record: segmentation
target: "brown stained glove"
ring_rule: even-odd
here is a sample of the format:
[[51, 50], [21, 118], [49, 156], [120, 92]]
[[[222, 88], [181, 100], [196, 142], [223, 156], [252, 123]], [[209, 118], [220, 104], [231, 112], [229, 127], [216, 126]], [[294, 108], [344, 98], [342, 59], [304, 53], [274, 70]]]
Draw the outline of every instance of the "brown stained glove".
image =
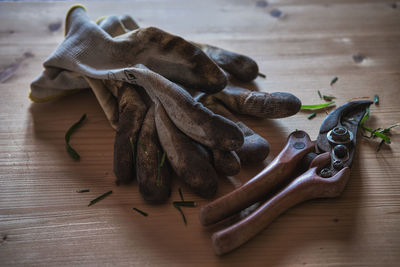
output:
[[172, 167], [180, 178], [191, 188], [191, 190], [203, 197], [210, 198], [214, 196], [218, 188], [217, 175], [211, 163], [207, 150], [202, 146], [191, 139], [179, 130], [170, 119], [162, 105], [158, 103], [156, 105], [156, 125], [161, 145], [165, 151], [168, 159]]
[[243, 164], [261, 162], [266, 159], [268, 155], [270, 150], [270, 146], [267, 140], [257, 134], [251, 129], [241, 121], [238, 121], [237, 124], [242, 130], [245, 137], [244, 143], [242, 147], [235, 151]]
[[[102, 28], [91, 23], [82, 8], [76, 7], [69, 11], [66, 22], [66, 38], [55, 52], [44, 64], [46, 70], [32, 85], [32, 96], [47, 95], [46, 88], [60, 89], [74, 87], [76, 76], [70, 74], [76, 72], [87, 80], [79, 81], [81, 89], [87, 84], [91, 86], [112, 125], [116, 130], [114, 171], [119, 182], [129, 182], [134, 176], [133, 170], [135, 155], [140, 190], [146, 200], [153, 202], [163, 202], [168, 196], [169, 178], [168, 163], [166, 159], [161, 163], [164, 154], [155, 140], [157, 133], [162, 147], [173, 169], [193, 191], [204, 197], [212, 197], [217, 189], [217, 177], [214, 167], [218, 168], [221, 173], [232, 175], [240, 170], [240, 165], [236, 152], [243, 148], [244, 136], [243, 125], [216, 114], [207, 109], [176, 83], [209, 93], [219, 92], [226, 84], [226, 78], [223, 71], [200, 49], [181, 38], [167, 33], [155, 28], [137, 28], [137, 24], [128, 16], [121, 18], [111, 17], [99, 22]], [[242, 80], [250, 79], [258, 68], [254, 61], [246, 57], [224, 50], [209, 46], [198, 45], [232, 75]], [[152, 126], [151, 112], [145, 120], [147, 101], [143, 98], [149, 98], [156, 104], [155, 121], [156, 127]], [[232, 103], [232, 108], [241, 108], [247, 101], [240, 101]], [[146, 150], [140, 150], [143, 143], [151, 149], [151, 154]], [[154, 176], [154, 163], [164, 169], [156, 168], [158, 176]], [[59, 85], [61, 81], [71, 82], [64, 86]], [[256, 108], [263, 103], [256, 100]], [[161, 189], [159, 198], [153, 197]], [[132, 27], [136, 30], [124, 33]], [[212, 157], [206, 150], [212, 149]], [[224, 92], [218, 100], [223, 101]], [[245, 75], [240, 76], [241, 69]], [[113, 82], [114, 79], [124, 83]], [[288, 97], [283, 102], [287, 100], [294, 101]], [[149, 161], [149, 164], [140, 163]], [[244, 71], [241, 66], [246, 66]], [[156, 188], [161, 185], [166, 187]]]
[[301, 109], [301, 101], [296, 97], [290, 93], [280, 92], [270, 93], [253, 91], [238, 87], [228, 85], [224, 90], [214, 95], [220, 101], [231, 110], [239, 114], [252, 116], [262, 118], [282, 118], [294, 115]]
[[252, 59], [244, 55], [239, 54], [210, 45], [191, 42], [195, 45], [200, 48], [216, 63], [223, 69], [237, 79], [244, 82], [249, 82], [253, 80], [257, 77], [259, 69], [257, 63]]
[[[213, 95], [200, 94], [195, 99], [201, 102], [208, 108], [214, 112], [228, 118], [236, 123], [242, 131], [244, 135], [244, 144], [238, 149], [234, 151], [238, 156], [240, 158], [240, 162], [244, 164], [249, 163], [261, 162], [268, 156], [269, 152], [269, 143], [263, 138], [259, 135], [255, 133], [248, 127], [244, 123], [240, 121]], [[236, 96], [233, 94], [232, 98]], [[219, 164], [213, 163], [217, 165]], [[229, 158], [225, 159], [228, 160]]]
[[134, 157], [131, 144], [136, 144], [138, 139], [139, 132], [145, 118], [147, 110], [146, 106], [133, 85], [126, 83], [121, 83], [118, 89], [118, 102], [119, 114], [118, 127], [115, 138], [114, 147], [114, 170], [117, 180], [117, 184], [122, 183], [126, 184], [131, 182], [135, 178], [134, 163]]
[[239, 173], [241, 168], [241, 163], [240, 158], [235, 151], [225, 151], [216, 149], [212, 149], [212, 160], [215, 170], [220, 174], [226, 176], [233, 176]]
[[[191, 160], [184, 161], [180, 160], [171, 162], [172, 167], [185, 184], [195, 192], [204, 197], [212, 197], [217, 190], [217, 176], [210, 162], [211, 160], [209, 155], [204, 147], [194, 142], [175, 127], [170, 121], [169, 117], [164, 114], [164, 116], [160, 116], [168, 127], [163, 127], [164, 123], [159, 127], [163, 137], [174, 136], [178, 136], [174, 140], [172, 147], [182, 150], [177, 154]], [[159, 171], [157, 163], [161, 164], [159, 157], [161, 149], [157, 149], [157, 134], [148, 122], [154, 111], [149, 110], [141, 129], [139, 138], [134, 150], [137, 154], [136, 161], [136, 175], [139, 186], [139, 190], [145, 200], [151, 203], [160, 203], [166, 200], [169, 196], [170, 184], [170, 170], [167, 165]], [[214, 115], [206, 110], [200, 103], [194, 103], [193, 98], [184, 90], [171, 82], [166, 88], [165, 81], [161, 81], [162, 86], [149, 92], [154, 101], [163, 100], [168, 110], [173, 114], [189, 114], [189, 119], [182, 116], [185, 121], [182, 123], [180, 118], [177, 124], [181, 123], [184, 127], [185, 132], [189, 130], [187, 126], [194, 127], [199, 127], [191, 122], [193, 120], [190, 115], [195, 115], [194, 120], [199, 121], [204, 121], [208, 122], [210, 126], [206, 123], [198, 128], [194, 128], [193, 133], [200, 132], [205, 132], [212, 136], [220, 136], [221, 131], [214, 131], [220, 127], [211, 127], [216, 125]], [[121, 23], [114, 17], [109, 17], [99, 22], [100, 27], [106, 26], [114, 32], [120, 32], [121, 29], [112, 25]], [[239, 133], [239, 137], [243, 138], [239, 128], [229, 129], [223, 132], [230, 133], [235, 132]], [[174, 152], [168, 144], [165, 148], [168, 156], [174, 155]], [[111, 82], [104, 81], [104, 84], [109, 87], [111, 92], [116, 91]], [[232, 154], [237, 158], [236, 154], [230, 151], [215, 150], [222, 154]], [[216, 120], [227, 120], [217, 115]], [[202, 136], [199, 140], [203, 143], [207, 142]], [[236, 174], [240, 169], [239, 163], [236, 167]], [[168, 164], [169, 160], [165, 159], [163, 164]], [[221, 168], [226, 168], [223, 162]], [[176, 102], [182, 103], [177, 107]], [[182, 109], [177, 112], [173, 109]], [[209, 133], [211, 129], [215, 133]], [[193, 152], [197, 157], [192, 156]], [[228, 125], [232, 125], [229, 121]], [[164, 138], [160, 137], [160, 141]]]
[[155, 108], [153, 104], [149, 109], [144, 120], [136, 146], [136, 169], [137, 171], [136, 176], [138, 183], [140, 193], [147, 202], [155, 204], [162, 203], [169, 198], [171, 191], [171, 168], [165, 153], [160, 144], [155, 122]]
[[[148, 122], [151, 111], [150, 109], [141, 130], [139, 138], [135, 148], [137, 154], [136, 161], [137, 178], [140, 191], [144, 199], [151, 203], [161, 203], [167, 199], [170, 185], [170, 174], [169, 169], [162, 169], [162, 173], [154, 173], [158, 170], [157, 165], [159, 155], [154, 152], [158, 149], [150, 149], [156, 147], [156, 140], [157, 134], [152, 127], [148, 127]], [[172, 146], [183, 148], [183, 154], [193, 159], [184, 163], [173, 161], [172, 167], [181, 179], [194, 191], [201, 196], [212, 197], [215, 193], [217, 189], [217, 183], [215, 171], [211, 165], [209, 156], [201, 145], [197, 144], [183, 134], [184, 138], [177, 138]], [[218, 127], [209, 127], [217, 124], [208, 118], [216, 116], [206, 111], [201, 104], [192, 105], [193, 99], [189, 94], [177, 85], [172, 83], [167, 89], [157, 90], [150, 92], [154, 101], [164, 100], [171, 104], [166, 105], [172, 114], [201, 114], [194, 118], [197, 121], [205, 121], [210, 123], [211, 126], [203, 125], [199, 128], [195, 128], [192, 132], [206, 132], [220, 128]], [[109, 34], [113, 36], [115, 32], [121, 32], [121, 22], [115, 17], [109, 17], [97, 23], [102, 27], [106, 27], [106, 31], [114, 31]], [[190, 122], [194, 119], [188, 118], [182, 124], [188, 132], [187, 126], [196, 127], [198, 126]], [[192, 157], [190, 152], [186, 152], [192, 147], [197, 150], [198, 157]], [[233, 154], [237, 158], [236, 154], [230, 151], [214, 150], [219, 152], [216, 156], [226, 154]], [[175, 126], [171, 128], [161, 128], [161, 132], [172, 131], [172, 135], [176, 130]], [[183, 109], [177, 112], [173, 110], [179, 100], [180, 104], [190, 103], [187, 105], [179, 105], [177, 108]], [[227, 133], [235, 132], [239, 133], [239, 137], [242, 136], [239, 129], [228, 129]], [[103, 81], [109, 87], [111, 92], [115, 91], [111, 82]], [[220, 131], [208, 134], [212, 136], [220, 136]], [[235, 174], [240, 171], [240, 164], [237, 164]], [[221, 169], [227, 169], [224, 162], [221, 162]], [[200, 174], [206, 174], [208, 179], [201, 178]], [[194, 108], [200, 111], [186, 111]], [[169, 149], [168, 155], [175, 153]], [[169, 160], [165, 158], [164, 163], [168, 164]], [[151, 143], [144, 140], [154, 139]], [[207, 142], [200, 137], [202, 143]], [[187, 143], [192, 144], [192, 146], [187, 147]], [[217, 115], [217, 119], [224, 119]], [[234, 173], [226, 173], [230, 176]], [[219, 157], [223, 160], [226, 157]], [[165, 94], [160, 96], [160, 92]], [[167, 99], [172, 97], [172, 101]], [[190, 172], [193, 171], [197, 176]]]
[[[211, 149], [212, 153], [212, 158], [215, 169], [221, 174], [229, 176], [237, 174], [240, 170], [240, 160], [244, 163], [261, 161], [265, 159], [269, 152], [269, 144], [265, 139], [256, 134], [243, 123], [238, 121], [221, 103], [216, 97], [207, 97], [213, 101], [209, 102], [206, 106], [215, 112], [235, 121], [243, 133], [245, 137], [243, 145], [235, 151], [225, 151], [217, 149]], [[300, 106], [300, 101], [295, 97], [290, 94], [282, 93], [278, 93], [271, 95], [267, 93], [257, 93], [241, 88], [229, 87], [215, 95], [220, 99], [228, 103], [236, 111], [243, 114], [248, 114], [259, 117], [269, 117], [271, 118], [280, 116], [284, 117], [290, 115], [295, 114]], [[256, 63], [251, 59], [245, 56], [240, 55], [218, 48], [206, 45], [195, 44], [203, 49], [203, 51], [233, 76], [241, 80], [250, 80], [255, 78], [258, 73], [258, 68]], [[266, 109], [266, 105], [274, 106], [278, 100], [287, 105], [278, 108]], [[177, 163], [172, 164], [177, 173], [183, 173], [178, 170], [183, 167]], [[133, 22], [134, 28], [129, 29], [136, 29], [137, 25], [129, 16], [125, 16], [125, 20]], [[191, 188], [190, 183], [194, 181], [184, 177], [183, 180], [187, 182]], [[182, 93], [175, 99], [184, 98], [185, 93]], [[115, 16], [105, 19], [105, 23], [108, 19], [116, 20]], [[164, 94], [168, 97], [171, 93], [167, 92]], [[173, 112], [171, 116], [181, 113]], [[153, 100], [157, 101], [157, 97], [153, 96]], [[174, 100], [168, 102], [173, 105]], [[166, 151], [168, 155], [173, 152]], [[165, 106], [170, 108], [170, 105]]]

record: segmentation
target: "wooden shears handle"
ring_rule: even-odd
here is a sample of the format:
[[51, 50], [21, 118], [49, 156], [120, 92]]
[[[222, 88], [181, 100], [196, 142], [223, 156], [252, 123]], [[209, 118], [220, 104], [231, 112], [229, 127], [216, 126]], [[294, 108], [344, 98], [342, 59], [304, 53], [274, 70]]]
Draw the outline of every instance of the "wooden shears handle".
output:
[[202, 207], [199, 214], [200, 222], [205, 226], [215, 223], [236, 213], [265, 198], [272, 190], [276, 189], [291, 178], [294, 178], [294, 173], [303, 157], [314, 149], [314, 144], [306, 132], [302, 131], [296, 131], [289, 135], [287, 144], [276, 158], [262, 171], [242, 186], [222, 197]]
[[[265, 228], [276, 218], [285, 211], [291, 207], [306, 200], [317, 198], [326, 198], [337, 197], [343, 190], [350, 176], [350, 171], [349, 167], [345, 167], [334, 176], [329, 178], [323, 178], [318, 175], [319, 168], [314, 166], [293, 181], [273, 197], [261, 206], [249, 216], [235, 224], [227, 228], [213, 234], [212, 239], [213, 247], [216, 254], [219, 255], [227, 253], [243, 244]], [[315, 158], [312, 164], [320, 157], [330, 160], [329, 151]]]

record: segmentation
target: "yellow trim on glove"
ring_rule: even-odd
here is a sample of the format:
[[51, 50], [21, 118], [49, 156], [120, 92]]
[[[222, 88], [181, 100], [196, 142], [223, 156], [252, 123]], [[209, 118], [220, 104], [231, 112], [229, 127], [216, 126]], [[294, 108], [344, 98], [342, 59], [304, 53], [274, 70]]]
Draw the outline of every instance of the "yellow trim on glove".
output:
[[102, 16], [100, 17], [96, 20], [96, 24], [100, 24], [101, 22], [102, 21], [108, 17], [106, 16]]
[[70, 14], [73, 10], [77, 8], [81, 8], [86, 12], [87, 12], [86, 7], [81, 4], [76, 4], [72, 6], [71, 6], [67, 13], [65, 20], [65, 29], [64, 36], [66, 36], [67, 32], [67, 22]]

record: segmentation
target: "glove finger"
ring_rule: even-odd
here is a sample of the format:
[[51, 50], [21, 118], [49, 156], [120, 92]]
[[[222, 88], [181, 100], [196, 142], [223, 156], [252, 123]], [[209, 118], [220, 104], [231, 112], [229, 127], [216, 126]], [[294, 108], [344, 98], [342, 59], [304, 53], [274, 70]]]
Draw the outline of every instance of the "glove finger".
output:
[[96, 23], [100, 26], [100, 27], [112, 37], [113, 37], [124, 34], [128, 31], [124, 26], [119, 17], [115, 16], [110, 16], [99, 19]]
[[289, 93], [279, 92], [271, 93], [252, 91], [239, 87], [227, 86], [224, 90], [214, 95], [218, 99], [231, 110], [236, 112], [239, 114], [248, 115], [263, 118], [282, 118], [294, 115], [301, 109], [301, 101], [295, 96]]
[[121, 22], [128, 31], [132, 31], [138, 29], [139, 27], [139, 26], [133, 18], [129, 15], [123, 15], [119, 17], [119, 18]]
[[37, 103], [50, 101], [66, 95], [71, 94], [83, 89], [88, 89], [90, 86], [82, 76], [82, 75], [78, 73], [56, 68], [49, 67], [44, 70], [41, 74], [32, 81], [31, 86], [31, 90], [29, 93], [29, 98], [33, 101]]
[[143, 123], [147, 110], [146, 104], [144, 104], [132, 85], [125, 83], [118, 89], [118, 100], [119, 114], [118, 129], [116, 133], [114, 145], [114, 172], [117, 179], [117, 183], [129, 183], [135, 178], [133, 153], [131, 144], [136, 144], [140, 128]]
[[230, 111], [223, 105], [221, 103], [217, 98], [216, 100], [215, 94], [210, 95], [208, 94], [202, 93], [197, 95], [194, 99], [199, 102], [202, 103], [205, 107], [209, 109], [216, 114], [220, 115], [229, 120], [233, 122], [237, 121], [237, 118], [233, 115], [231, 111]]
[[[270, 149], [268, 141], [257, 134], [248, 127], [243, 123], [239, 121], [233, 114], [214, 97], [216, 95], [199, 95], [196, 99], [204, 104], [208, 108], [214, 112], [223, 116], [236, 123], [242, 131], [244, 135], [244, 141], [242, 146], [235, 151], [239, 158], [241, 163], [245, 164], [250, 163], [254, 163], [263, 161], [268, 155]], [[220, 169], [216, 167], [217, 170]]]
[[136, 147], [137, 154], [136, 161], [136, 165], [137, 179], [140, 193], [147, 202], [157, 204], [165, 202], [171, 194], [171, 169], [159, 142], [155, 122], [155, 109], [153, 104], [149, 109], [142, 125]]
[[239, 173], [241, 168], [240, 161], [240, 160], [236, 152], [232, 151], [225, 151], [214, 149], [212, 150], [213, 160], [213, 164], [216, 171], [221, 174], [227, 176], [233, 176]]
[[214, 196], [218, 187], [218, 177], [216, 172], [212, 165], [210, 164], [208, 152], [200, 144], [196, 143], [180, 131], [175, 126], [169, 118], [165, 110], [161, 104], [157, 102], [156, 107], [156, 126], [160, 142], [173, 169], [177, 174], [194, 192], [203, 197], [210, 198]]
[[254, 163], [260, 162], [266, 159], [268, 155], [270, 150], [270, 146], [267, 140], [257, 134], [246, 125], [241, 122], [237, 122], [237, 124], [242, 130], [245, 136], [244, 144], [238, 149], [235, 151], [243, 164]]
[[188, 87], [209, 93], [214, 93], [223, 89], [227, 85], [227, 80], [225, 75], [216, 64], [204, 53], [197, 47], [178, 36], [173, 35], [153, 27], [143, 28], [136, 31], [132, 32], [132, 37], [138, 37], [143, 45], [143, 48], [137, 56], [144, 59], [142, 63], [152, 70], [162, 75], [170, 80]]
[[174, 83], [166, 79], [162, 76], [147, 69], [143, 66], [134, 70], [134, 74], [137, 79], [139, 84], [142, 84], [148, 94], [154, 102], [160, 101], [167, 113], [169, 117], [173, 122], [177, 128], [196, 141], [209, 147], [224, 150], [234, 150], [240, 147], [243, 142], [243, 134], [236, 124], [219, 115], [215, 114], [198, 102], [194, 100], [192, 96], [186, 91]]
[[247, 56], [243, 55], [220, 48], [213, 46], [205, 44], [193, 43], [199, 47], [215, 62], [223, 69], [236, 78], [244, 82], [249, 82], [255, 79], [259, 73], [259, 69], [257, 64], [254, 60]]
[[[113, 37], [124, 34], [129, 31], [131, 31], [135, 30], [139, 28], [139, 26], [130, 15], [124, 15], [119, 17], [114, 16], [110, 16], [105, 18], [102, 18], [97, 21], [97, 23], [99, 26]], [[175, 80], [177, 79], [172, 79]]]

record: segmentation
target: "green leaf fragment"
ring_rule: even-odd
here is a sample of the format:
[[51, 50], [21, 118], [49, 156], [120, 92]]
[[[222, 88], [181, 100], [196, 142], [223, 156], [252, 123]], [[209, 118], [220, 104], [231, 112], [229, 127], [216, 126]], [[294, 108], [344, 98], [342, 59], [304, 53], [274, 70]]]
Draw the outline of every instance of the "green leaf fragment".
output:
[[195, 205], [197, 204], [193, 201], [174, 201], [173, 204], [175, 206], [193, 207], [197, 206]]
[[380, 132], [384, 133], [388, 132], [393, 128], [400, 126], [400, 124], [399, 123], [395, 123], [397, 124], [394, 124], [380, 131]]
[[183, 211], [181, 207], [195, 207], [196, 205], [197, 204], [193, 201], [184, 201], [184, 199], [181, 188], [178, 189], [181, 200], [182, 201], [175, 201], [173, 202], [173, 206], [179, 211], [181, 215], [185, 225], [187, 225], [187, 221]]
[[369, 138], [373, 138], [378, 137], [382, 139], [387, 143], [390, 143], [390, 138], [386, 135], [382, 133], [377, 129], [374, 130], [374, 129], [369, 128], [365, 126], [362, 126], [362, 129], [366, 131], [371, 133], [371, 136], [370, 134]]
[[376, 93], [374, 96], [374, 102], [377, 106], [379, 103], [379, 97]]
[[336, 99], [336, 97], [331, 95], [325, 95], [321, 94], [321, 93], [319, 90], [317, 91], [320, 98], [321, 99], [325, 100], [326, 101], [333, 101], [331, 100]]
[[80, 159], [80, 155], [68, 144], [66, 144], [66, 149], [70, 156], [77, 161], [81, 160]]
[[74, 159], [78, 161], [80, 160], [80, 155], [71, 147], [69, 143], [70, 139], [71, 136], [82, 123], [85, 119], [86, 118], [86, 114], [83, 114], [80, 119], [69, 128], [65, 135], [66, 147], [66, 149], [70, 156]]
[[389, 133], [391, 129], [396, 127], [400, 125], [399, 123], [394, 124], [387, 127], [388, 128], [381, 129], [383, 128], [372, 129], [364, 125], [366, 121], [370, 116], [370, 111], [369, 107], [368, 107], [361, 121], [360, 122], [360, 127], [365, 131], [370, 133], [370, 136], [363, 135], [363, 137], [370, 139], [373, 138], [377, 137], [382, 139], [379, 144], [377, 148], [377, 152], [378, 152], [383, 144], [384, 143], [390, 144], [390, 138], [384, 133]]
[[164, 150], [161, 160], [160, 165], [160, 167], [163, 167], [165, 160], [166, 154]]
[[331, 81], [330, 84], [331, 86], [338, 81], [338, 77], [335, 76]]
[[134, 210], [140, 214], [146, 217], [149, 215], [145, 212], [139, 209], [134, 207], [133, 210]]
[[89, 206], [93, 205], [102, 200], [111, 194], [112, 194], [113, 191], [111, 190], [107, 192], [92, 200], [90, 202], [88, 205]]
[[321, 109], [332, 106], [336, 103], [334, 101], [330, 101], [332, 102], [327, 103], [312, 105], [302, 105], [301, 108], [303, 110], [316, 110]]
[[316, 115], [316, 113], [313, 113], [309, 114], [307, 118], [310, 120], [311, 119], [315, 117]]
[[366, 111], [363, 117], [360, 122], [360, 125], [363, 126], [365, 122], [369, 117], [370, 113], [370, 110], [368, 106], [366, 109]]
[[184, 201], [183, 193], [182, 192], [181, 188], [178, 189], [181, 200]]
[[259, 76], [263, 78], [266, 78], [266, 75], [264, 74], [259, 72], [258, 75]]
[[185, 225], [187, 225], [187, 221], [185, 216], [181, 208], [179, 207], [181, 206], [174, 206], [180, 213], [184, 222]]
[[90, 192], [90, 190], [88, 189], [82, 189], [80, 190], [75, 191], [78, 193], [83, 193]]
[[333, 101], [331, 100], [336, 99], [336, 97], [331, 95], [323, 95], [323, 99], [326, 101]]

